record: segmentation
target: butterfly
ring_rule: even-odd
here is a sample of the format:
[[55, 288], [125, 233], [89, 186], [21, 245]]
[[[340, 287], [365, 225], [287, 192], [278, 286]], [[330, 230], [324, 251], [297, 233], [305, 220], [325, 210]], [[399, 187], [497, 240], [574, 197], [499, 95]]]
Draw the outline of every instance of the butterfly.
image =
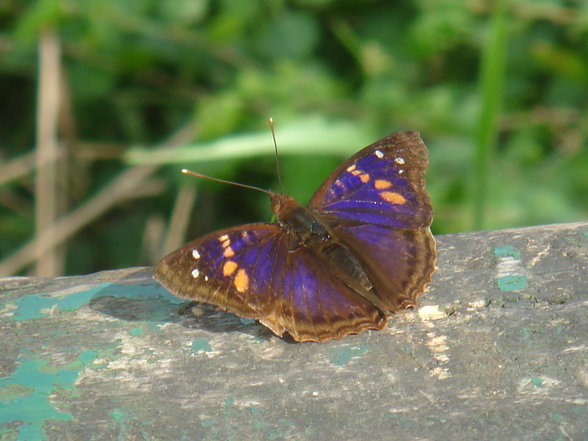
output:
[[269, 191], [270, 205], [278, 223], [255, 223], [236, 226], [208, 234], [187, 244], [163, 258], [154, 268], [154, 278], [177, 296], [215, 305], [238, 316], [255, 319], [281, 337], [287, 332], [296, 342], [337, 339], [369, 329], [382, 330], [392, 313], [416, 305], [416, 298], [430, 284], [436, 261], [436, 245], [430, 230], [433, 212], [425, 184], [425, 175], [428, 162], [427, 149], [416, 131], [395, 132], [366, 147], [342, 163], [317, 190], [305, 208], [288, 195]]

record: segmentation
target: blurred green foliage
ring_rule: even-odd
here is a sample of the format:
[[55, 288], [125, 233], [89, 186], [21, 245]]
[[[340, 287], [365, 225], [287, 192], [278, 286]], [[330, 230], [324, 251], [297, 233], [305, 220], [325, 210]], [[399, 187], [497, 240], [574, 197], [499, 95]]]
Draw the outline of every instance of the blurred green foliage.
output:
[[[303, 203], [343, 157], [396, 129], [417, 129], [430, 149], [429, 189], [436, 213], [433, 229], [436, 234], [471, 230], [476, 227], [501, 228], [586, 219], [588, 212], [588, 2], [581, 0], [504, 0], [500, 39], [492, 38], [498, 1], [470, 0], [343, 1], [339, 0], [99, 0], [4, 0], [0, 5], [0, 120], [1, 157], [2, 162], [34, 150], [39, 33], [48, 26], [56, 29], [61, 40], [63, 69], [75, 127], [71, 187], [66, 189], [72, 207], [89, 198], [124, 169], [133, 166], [132, 147], [151, 148], [186, 124], [194, 124], [196, 136], [190, 149], [207, 148], [209, 142], [232, 135], [266, 132], [268, 115], [276, 121], [278, 144], [282, 144], [281, 129], [303, 121], [317, 122], [300, 137], [332, 148], [298, 151], [290, 133], [284, 134], [285, 152], [280, 158], [285, 190]], [[269, 143], [266, 155], [254, 146], [233, 157], [222, 150], [204, 160], [161, 167], [160, 175], [168, 188], [146, 199], [131, 200], [89, 226], [68, 243], [67, 274], [151, 263], [142, 248], [146, 219], [171, 212], [179, 184], [191, 179], [177, 172], [184, 167], [249, 184], [277, 188], [273, 151]], [[266, 196], [213, 183], [193, 181], [201, 189], [190, 229], [190, 236], [237, 223], [269, 219]], [[0, 257], [9, 255], [34, 235], [34, 196], [31, 175], [0, 186]], [[356, 135], [338, 141], [328, 134], [342, 128]], [[485, 216], [476, 225], [474, 205], [482, 206]], [[170, 150], [166, 162], [180, 161], [180, 151]]]

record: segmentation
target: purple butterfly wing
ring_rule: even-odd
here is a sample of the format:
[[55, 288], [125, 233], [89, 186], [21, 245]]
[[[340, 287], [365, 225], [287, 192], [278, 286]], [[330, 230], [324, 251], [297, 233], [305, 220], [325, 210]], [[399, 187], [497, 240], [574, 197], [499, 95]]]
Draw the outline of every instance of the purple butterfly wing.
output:
[[341, 338], [350, 333], [357, 333], [367, 329], [382, 329], [387, 322], [383, 313], [337, 279], [329, 276], [327, 267], [308, 249], [298, 246], [296, 237], [284, 232], [277, 224], [249, 224], [212, 233], [192, 242], [163, 258], [154, 268], [154, 277], [167, 288], [178, 296], [213, 304], [240, 316], [257, 319], [280, 337], [286, 331], [297, 341], [323, 341], [334, 338]]
[[417, 132], [405, 131], [392, 134], [366, 147], [339, 166], [317, 191], [308, 206], [330, 225], [334, 234], [362, 261], [378, 295], [390, 312], [415, 304], [415, 299], [430, 283], [436, 260], [435, 241], [429, 229], [432, 219], [432, 209], [429, 197], [425, 189], [425, 175], [428, 162], [426, 148]]
[[251, 224], [227, 229], [212, 233], [187, 244], [163, 258], [154, 268], [154, 277], [177, 296], [213, 304], [244, 317], [252, 317], [260, 313], [266, 300], [262, 296], [252, 297], [248, 294], [252, 291], [267, 292], [272, 275], [269, 258], [281, 231], [275, 225]]
[[339, 166], [321, 186], [310, 201], [309, 207], [329, 215], [359, 222], [398, 228], [410, 228], [429, 227], [432, 220], [432, 210], [429, 197], [425, 190], [425, 175], [428, 162], [426, 149], [418, 133], [413, 131], [403, 131], [394, 133], [366, 147]]

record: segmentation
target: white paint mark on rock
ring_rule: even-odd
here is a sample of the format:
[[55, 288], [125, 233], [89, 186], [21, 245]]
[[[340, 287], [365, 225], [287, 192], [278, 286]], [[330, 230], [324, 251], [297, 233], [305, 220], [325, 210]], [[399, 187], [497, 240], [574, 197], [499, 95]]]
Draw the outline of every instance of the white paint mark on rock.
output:
[[440, 309], [439, 305], [428, 305], [421, 307], [418, 311], [419, 318], [424, 321], [428, 321], [437, 320], [444, 318], [447, 316], [446, 312]]

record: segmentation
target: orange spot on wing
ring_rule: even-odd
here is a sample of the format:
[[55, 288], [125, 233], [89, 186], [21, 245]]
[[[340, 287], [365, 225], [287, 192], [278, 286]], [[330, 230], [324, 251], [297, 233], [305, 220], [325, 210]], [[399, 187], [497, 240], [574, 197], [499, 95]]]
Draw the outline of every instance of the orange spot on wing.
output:
[[228, 235], [226, 234], [224, 235], [223, 235], [218, 238], [219, 242], [223, 242], [229, 239]]
[[393, 184], [390, 181], [378, 179], [379, 180], [375, 180], [374, 185], [375, 188], [379, 190], [387, 189], [388, 188], [392, 187]]
[[238, 270], [234, 280], [234, 285], [237, 291], [242, 293], [248, 290], [249, 286], [249, 278], [246, 271], [242, 268]]
[[355, 170], [351, 171], [351, 175], [352, 174], [355, 176], [361, 175], [363, 172], [360, 170]]
[[366, 173], [362, 174], [359, 177], [363, 184], [369, 182], [370, 178], [370, 175]]
[[349, 172], [353, 172], [355, 170], [356, 166], [354, 163], [353, 165], [349, 166], [346, 170]]
[[230, 261], [230, 260], [226, 262], [223, 267], [223, 275], [225, 276], [229, 276], [233, 274], [233, 272], [237, 269], [238, 265], [234, 261]]
[[404, 198], [401, 194], [394, 192], [385, 191], [380, 193], [380, 197], [386, 201], [395, 204], [405, 204], [406, 202], [406, 198]]
[[229, 258], [234, 256], [235, 254], [233, 250], [230, 246], [228, 246], [223, 253], [224, 257]]

